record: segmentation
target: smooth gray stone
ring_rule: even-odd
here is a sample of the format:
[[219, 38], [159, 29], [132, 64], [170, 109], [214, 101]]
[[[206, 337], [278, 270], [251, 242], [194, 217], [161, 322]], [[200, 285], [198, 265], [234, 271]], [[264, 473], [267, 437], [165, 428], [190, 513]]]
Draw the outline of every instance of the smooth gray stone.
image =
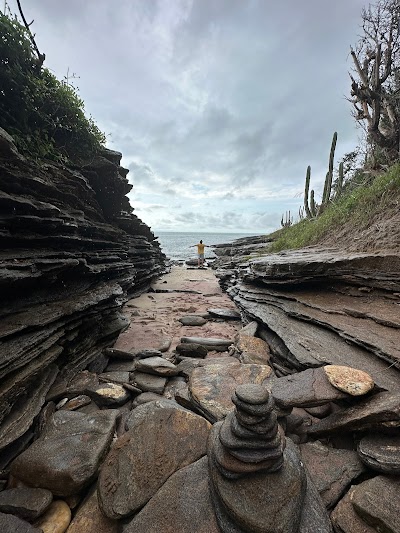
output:
[[189, 315], [179, 318], [178, 321], [180, 322], [185, 326], [202, 326], [208, 322], [206, 319], [200, 316], [193, 315]]
[[227, 308], [209, 308], [211, 309], [207, 309], [208, 313], [213, 316], [219, 318], [231, 320], [240, 320], [241, 316], [239, 312], [235, 310]]
[[198, 344], [205, 347], [211, 351], [217, 350], [215, 351], [226, 351], [229, 346], [233, 343], [232, 340], [223, 339], [219, 338], [213, 338], [191, 337], [181, 337], [181, 343]]
[[131, 360], [135, 358], [137, 356], [133, 353], [129, 352], [112, 348], [106, 348], [104, 352], [109, 358], [120, 360], [118, 359], [127, 360]]
[[43, 533], [43, 530], [37, 528], [25, 521], [11, 514], [0, 513], [0, 530], [5, 533]]
[[184, 357], [203, 358], [207, 355], [208, 351], [205, 347], [199, 344], [191, 343], [181, 343], [176, 346], [176, 351], [180, 357]]
[[130, 379], [129, 378], [129, 371], [113, 371], [109, 372], [106, 372], [99, 374], [99, 380], [105, 382], [110, 382], [122, 384], [127, 383], [129, 383]]
[[165, 358], [154, 356], [156, 357], [151, 357], [137, 361], [136, 366], [136, 371], [167, 377], [172, 376], [176, 376], [178, 373], [176, 366]]

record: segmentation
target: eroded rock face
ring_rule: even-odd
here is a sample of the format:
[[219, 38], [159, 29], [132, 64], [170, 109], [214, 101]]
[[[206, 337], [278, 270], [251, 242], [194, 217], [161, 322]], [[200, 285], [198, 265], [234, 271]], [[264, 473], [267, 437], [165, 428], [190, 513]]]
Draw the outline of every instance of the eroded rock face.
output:
[[150, 402], [135, 408], [127, 422], [128, 431], [117, 441], [107, 457], [100, 473], [98, 487], [99, 503], [106, 516], [113, 519], [120, 519], [138, 511], [150, 500], [172, 474], [181, 468], [190, 464], [206, 454], [206, 446], [210, 425], [205, 419], [181, 407], [175, 402], [168, 400]]
[[80, 412], [59, 411], [54, 414], [47, 424], [43, 433], [31, 446], [15, 459], [11, 466], [11, 471], [14, 476], [31, 486], [44, 488], [59, 496], [67, 496], [75, 494], [90, 483], [96, 475], [101, 462], [108, 450], [113, 436], [118, 412], [113, 410], [103, 410], [88, 416]]
[[[7, 435], [11, 444], [25, 431], [44, 403], [43, 394], [37, 394], [38, 384], [48, 381], [43, 375], [54, 363], [62, 378], [69, 378], [92, 363], [97, 372], [108, 363], [102, 355], [103, 348], [111, 346], [122, 329], [127, 326], [127, 320], [120, 311], [128, 293], [137, 293], [146, 289], [162, 269], [165, 257], [149, 228], [133, 214], [126, 194], [130, 189], [125, 170], [118, 165], [122, 154], [105, 150], [97, 154], [88, 154], [90, 161], [80, 167], [68, 168], [52, 163], [41, 164], [26, 160], [18, 154], [10, 136], [0, 135], [1, 208], [0, 221], [2, 229], [0, 236], [0, 362], [0, 435]], [[9, 425], [20, 417], [19, 432]]]

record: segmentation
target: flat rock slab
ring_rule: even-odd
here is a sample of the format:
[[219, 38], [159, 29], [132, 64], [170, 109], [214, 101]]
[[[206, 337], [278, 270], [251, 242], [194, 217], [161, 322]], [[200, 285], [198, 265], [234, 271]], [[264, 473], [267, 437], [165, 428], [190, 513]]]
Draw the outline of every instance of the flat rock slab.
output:
[[190, 375], [189, 388], [191, 397], [195, 405], [201, 409], [210, 421], [222, 420], [234, 407], [231, 398], [237, 386], [248, 383], [263, 384], [272, 373], [271, 367], [264, 365], [242, 364], [230, 358], [226, 360], [220, 360], [214, 363], [210, 361], [208, 365], [196, 367]]
[[152, 498], [170, 476], [179, 469], [190, 464], [206, 454], [206, 447], [210, 424], [203, 418], [181, 407], [175, 402], [164, 400], [147, 403], [138, 407], [132, 413], [127, 422], [128, 431], [116, 443], [106, 458], [101, 471], [98, 484], [99, 503], [106, 516], [115, 519], [126, 517], [138, 511]]
[[331, 385], [322, 366], [321, 368], [311, 369], [277, 379], [273, 385], [271, 391], [278, 405], [285, 408], [296, 407], [311, 407], [321, 405], [328, 402], [342, 399], [349, 398], [348, 394], [341, 391]]
[[130, 380], [129, 371], [112, 371], [110, 372], [106, 372], [99, 374], [99, 377], [100, 381], [105, 382], [110, 382], [120, 384], [129, 383]]
[[80, 506], [68, 529], [68, 533], [118, 533], [118, 522], [107, 518], [101, 511], [99, 507], [96, 486], [90, 492], [88, 496]]
[[178, 319], [184, 326], [202, 326], [207, 323], [207, 321], [204, 317], [193, 315], [187, 315], [189, 316], [185, 316]]
[[307, 468], [314, 483], [325, 505], [329, 509], [336, 505], [348, 486], [364, 472], [365, 468], [355, 451], [349, 450], [330, 448], [318, 442], [312, 443], [308, 443], [300, 445], [300, 450], [303, 462]]
[[362, 438], [358, 445], [358, 452], [361, 459], [368, 467], [380, 473], [392, 475], [400, 475], [400, 435], [386, 435], [372, 434]]
[[11, 466], [12, 475], [30, 486], [44, 488], [59, 496], [69, 496], [76, 493], [89, 484], [96, 474], [100, 463], [107, 452], [113, 436], [118, 412], [114, 410], [104, 410], [90, 415], [72, 411], [58, 411], [49, 420], [42, 435], [31, 446], [15, 459]]
[[124, 533], [152, 533], [156, 531], [167, 533], [220, 533], [215, 515], [209, 487], [209, 479], [207, 458], [203, 457], [194, 463], [183, 468], [173, 474], [147, 504], [124, 528]]
[[162, 395], [167, 381], [167, 378], [162, 376], [158, 376], [142, 372], [134, 371], [132, 378], [132, 384], [137, 387], [144, 392], [151, 392]]
[[239, 358], [240, 362], [248, 364], [259, 364], [268, 365], [270, 360], [271, 353], [270, 352], [269, 345], [263, 340], [259, 338], [247, 335], [240, 335], [239, 339], [236, 345], [236, 347], [239, 353]]
[[378, 530], [390, 533], [396, 533], [400, 531], [400, 479], [381, 476], [377, 476], [362, 483], [355, 488], [351, 498], [351, 501], [358, 515], [368, 524]]
[[241, 316], [239, 312], [233, 309], [223, 308], [217, 309], [219, 308], [210, 308], [207, 310], [210, 315], [218, 318], [230, 320], [240, 320]]
[[121, 360], [131, 360], [135, 358], [136, 357], [135, 353], [122, 350], [120, 350], [112, 348], [106, 348], [104, 351], [105, 355], [113, 359]]
[[383, 392], [371, 397], [361, 400], [359, 404], [334, 413], [323, 419], [309, 428], [308, 434], [314, 436], [320, 436], [339, 431], [373, 430], [383, 428], [392, 428], [400, 427], [400, 394], [392, 394], [388, 392]]
[[190, 337], [181, 337], [181, 343], [198, 344], [205, 347], [209, 351], [226, 351], [231, 344], [233, 343], [231, 339], [214, 338]]
[[171, 376], [175, 376], [179, 373], [175, 365], [166, 359], [161, 357], [151, 357], [139, 360], [136, 364], [136, 371], [167, 377]]
[[349, 491], [340, 501], [331, 514], [331, 521], [335, 528], [335, 531], [342, 533], [377, 533], [376, 529], [366, 523], [356, 512], [351, 502], [355, 488], [353, 486]]
[[7, 532], [18, 533], [43, 533], [43, 530], [36, 527], [18, 517], [11, 514], [0, 513], [0, 530], [5, 533]]
[[44, 513], [53, 501], [53, 495], [49, 490], [38, 488], [20, 487], [2, 491], [0, 494], [0, 512], [13, 514], [23, 519], [31, 522], [38, 518], [42, 514]]

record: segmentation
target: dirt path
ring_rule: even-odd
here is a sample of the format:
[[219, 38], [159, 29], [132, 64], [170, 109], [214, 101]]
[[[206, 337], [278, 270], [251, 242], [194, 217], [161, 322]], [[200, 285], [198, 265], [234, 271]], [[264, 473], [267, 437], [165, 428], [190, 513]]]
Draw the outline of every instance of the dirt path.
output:
[[[209, 308], [224, 308], [235, 309], [235, 306], [228, 296], [222, 292], [214, 273], [211, 269], [197, 269], [182, 267], [173, 267], [171, 271], [152, 285], [153, 292], [149, 292], [127, 302], [123, 310], [124, 314], [129, 317], [131, 323], [128, 329], [119, 336], [114, 348], [132, 352], [145, 348], [155, 348], [166, 352], [166, 356], [174, 350], [182, 336], [215, 337], [219, 338], [234, 339], [235, 334], [241, 327], [241, 322], [212, 319], [202, 326], [183, 326], [177, 319], [187, 315], [196, 315], [206, 313]], [[194, 291], [192, 292], [178, 292], [180, 291]]]

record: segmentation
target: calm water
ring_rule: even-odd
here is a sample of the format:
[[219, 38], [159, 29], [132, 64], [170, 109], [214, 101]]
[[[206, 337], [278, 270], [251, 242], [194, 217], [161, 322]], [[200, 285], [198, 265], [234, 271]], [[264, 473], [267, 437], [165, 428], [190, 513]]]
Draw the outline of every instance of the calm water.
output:
[[[197, 258], [197, 247], [189, 248], [192, 245], [197, 244], [201, 239], [207, 245], [219, 244], [232, 242], [236, 239], [247, 236], [252, 234], [234, 233], [200, 233], [178, 232], [154, 232], [158, 239], [163, 251], [167, 257], [173, 260], [186, 260], [192, 258]], [[215, 256], [211, 248], [205, 247], [205, 258], [214, 258]]]

